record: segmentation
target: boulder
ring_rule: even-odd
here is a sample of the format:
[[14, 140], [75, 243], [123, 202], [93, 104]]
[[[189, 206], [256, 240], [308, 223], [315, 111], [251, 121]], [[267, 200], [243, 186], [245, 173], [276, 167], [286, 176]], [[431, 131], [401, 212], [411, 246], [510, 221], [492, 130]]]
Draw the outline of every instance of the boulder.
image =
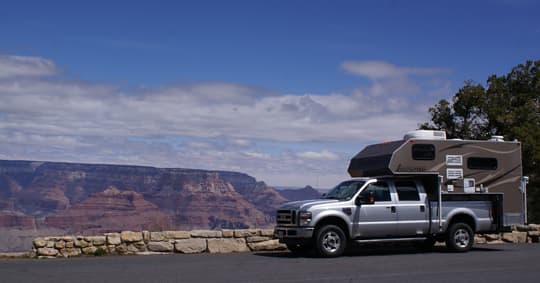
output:
[[188, 231], [165, 231], [161, 233], [163, 233], [166, 239], [187, 239], [191, 237], [191, 233]]
[[529, 224], [529, 225], [532, 229], [533, 230], [540, 231], [540, 224]]
[[39, 248], [45, 247], [47, 245], [47, 241], [43, 238], [37, 238], [33, 240], [33, 243], [34, 247]]
[[143, 241], [139, 241], [141, 242], [136, 242], [132, 244], [136, 247], [139, 252], [142, 252], [146, 251], [147, 244]]
[[503, 233], [502, 238], [502, 239], [504, 242], [513, 243], [526, 243], [527, 241], [527, 232], [522, 232], [514, 231], [510, 233]]
[[260, 232], [261, 236], [270, 237], [274, 237], [274, 229], [261, 229]]
[[480, 235], [475, 235], [475, 244], [486, 244], [487, 242], [486, 238]]
[[70, 257], [77, 256], [81, 254], [81, 250], [77, 248], [65, 248], [60, 250], [60, 254], [65, 257]]
[[76, 237], [70, 236], [65, 236], [60, 239], [66, 242], [74, 242], [75, 238]]
[[56, 242], [54, 247], [57, 249], [61, 249], [65, 248], [65, 242], [62, 240], [60, 240]]
[[511, 233], [513, 233], [517, 243], [527, 243], [527, 232], [515, 232], [515, 231]]
[[246, 239], [247, 243], [248, 243], [262, 242], [267, 241], [272, 239], [269, 237], [255, 236], [251, 236], [253, 237], [247, 237]]
[[92, 236], [90, 237], [86, 237], [85, 240], [91, 243], [93, 244], [91, 245], [98, 246], [105, 245], [106, 241], [106, 237], [104, 236]]
[[134, 254], [138, 252], [139, 252], [139, 250], [136, 245], [136, 243], [132, 243], [127, 245], [127, 254]]
[[109, 245], [109, 252], [112, 253], [116, 253], [121, 255], [129, 253], [128, 252], [127, 245], [125, 243], [121, 243], [121, 244], [115, 246], [111, 246], [113, 247], [114, 247], [114, 252], [111, 248]]
[[533, 243], [539, 243], [540, 241], [540, 231], [529, 231], [528, 234], [529, 239], [530, 237], [530, 242]]
[[165, 236], [164, 233], [160, 232], [150, 232], [150, 237], [149, 241], [153, 241], [153, 242], [157, 241], [161, 241], [165, 240]]
[[260, 230], [254, 229], [244, 229], [240, 230], [234, 230], [234, 237], [239, 238], [243, 238], [253, 236], [259, 236], [260, 234]]
[[488, 242], [493, 241], [501, 240], [500, 239], [500, 235], [498, 234], [485, 234], [484, 236]]
[[201, 253], [206, 251], [207, 247], [207, 241], [204, 239], [200, 239], [196, 238], [198, 239], [184, 239], [176, 240], [175, 243], [175, 251], [182, 253], [190, 254], [193, 253]]
[[95, 254], [96, 250], [97, 252], [97, 247], [91, 246], [83, 248], [82, 249], [82, 253], [87, 255], [91, 255]]
[[512, 230], [520, 232], [524, 232], [536, 230], [536, 227], [529, 225], [517, 225], [512, 227]]
[[77, 238], [74, 243], [75, 247], [84, 248], [88, 247], [89, 245], [90, 247], [90, 243], [83, 239], [81, 239]]
[[208, 239], [208, 252], [213, 253], [223, 253], [244, 252], [249, 252], [250, 250], [246, 244], [245, 239], [241, 238], [219, 238], [217, 239]]
[[116, 246], [114, 245], [108, 245], [107, 248], [108, 253], [111, 254], [118, 254], [117, 249], [116, 251]]
[[174, 246], [172, 243], [163, 241], [159, 241], [161, 242], [149, 242], [147, 246], [149, 251], [158, 252], [171, 252], [174, 250]]
[[129, 243], [143, 241], [142, 232], [123, 231], [120, 234], [121, 240], [124, 242]]
[[261, 242], [256, 242], [248, 243], [249, 248], [253, 251], [267, 251], [282, 250], [286, 250], [287, 248], [285, 244], [283, 244], [279, 243], [279, 240], [275, 239], [273, 240], [269, 240]]
[[106, 234], [105, 235], [107, 240], [107, 244], [110, 245], [117, 245], [121, 244], [121, 237], [119, 233], [108, 233]]
[[52, 248], [42, 247], [44, 248], [38, 248], [37, 253], [41, 256], [57, 256], [59, 252], [56, 249]]
[[222, 237], [226, 238], [230, 238], [234, 237], [234, 230], [223, 229], [225, 230], [221, 230], [222, 234]]
[[222, 236], [222, 231], [204, 230], [194, 230], [190, 232], [192, 238], [221, 238]]

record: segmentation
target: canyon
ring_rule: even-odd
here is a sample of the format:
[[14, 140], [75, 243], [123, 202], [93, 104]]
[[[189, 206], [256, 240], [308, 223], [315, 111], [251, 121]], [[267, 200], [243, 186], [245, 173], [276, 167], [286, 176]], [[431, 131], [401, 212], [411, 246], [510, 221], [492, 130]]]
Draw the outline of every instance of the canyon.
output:
[[278, 205], [287, 201], [277, 190], [246, 174], [237, 172], [174, 168], [159, 168], [143, 166], [93, 164], [27, 161], [0, 160], [0, 251], [27, 250], [30, 238], [53, 232], [58, 235], [91, 235], [128, 230], [148, 230], [152, 231], [206, 229], [214, 230], [225, 229], [272, 228], [275, 221], [275, 210]]

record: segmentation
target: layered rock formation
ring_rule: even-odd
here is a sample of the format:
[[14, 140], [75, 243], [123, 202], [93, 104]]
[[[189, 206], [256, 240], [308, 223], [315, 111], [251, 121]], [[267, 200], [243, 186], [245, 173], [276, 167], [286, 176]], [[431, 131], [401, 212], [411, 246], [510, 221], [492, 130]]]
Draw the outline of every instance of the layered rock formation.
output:
[[174, 226], [172, 219], [169, 215], [163, 212], [155, 205], [145, 200], [141, 194], [131, 191], [121, 191], [114, 187], [111, 187], [100, 193], [94, 193], [84, 200], [68, 208], [50, 216], [45, 219], [45, 224], [51, 227], [62, 229], [69, 233], [81, 233], [89, 235], [93, 235], [111, 231], [132, 229], [147, 230], [154, 230], [169, 229]]
[[164, 169], [151, 167], [131, 166], [0, 160], [0, 228], [9, 227], [24, 230], [36, 230], [49, 228], [62, 229], [66, 233], [84, 235], [125, 230], [198, 229], [225, 229], [268, 228], [273, 226], [275, 219], [275, 208], [286, 200], [272, 188], [243, 173], [186, 169]]
[[313, 199], [317, 199], [321, 197], [321, 193], [310, 186], [307, 186], [301, 189], [286, 189], [280, 190], [278, 191], [281, 196], [291, 201], [304, 200]]

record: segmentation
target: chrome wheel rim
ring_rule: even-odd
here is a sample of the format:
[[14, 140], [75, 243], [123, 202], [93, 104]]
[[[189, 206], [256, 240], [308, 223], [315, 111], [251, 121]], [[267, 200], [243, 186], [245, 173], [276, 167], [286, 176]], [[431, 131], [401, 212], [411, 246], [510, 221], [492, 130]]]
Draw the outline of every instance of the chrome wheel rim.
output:
[[465, 248], [469, 245], [470, 241], [470, 237], [468, 232], [464, 229], [457, 229], [454, 235], [454, 241], [456, 246], [460, 248]]
[[336, 252], [340, 247], [341, 245], [341, 239], [340, 237], [337, 233], [333, 231], [328, 231], [330, 232], [325, 233], [322, 239], [322, 246], [327, 252], [332, 253]]

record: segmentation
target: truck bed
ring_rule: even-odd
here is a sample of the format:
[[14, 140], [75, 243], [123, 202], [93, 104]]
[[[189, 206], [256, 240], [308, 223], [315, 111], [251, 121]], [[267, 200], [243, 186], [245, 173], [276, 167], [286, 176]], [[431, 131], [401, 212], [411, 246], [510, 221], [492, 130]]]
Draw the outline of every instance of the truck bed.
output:
[[435, 234], [440, 230], [445, 231], [448, 224], [445, 220], [450, 218], [454, 215], [461, 212], [466, 211], [475, 216], [476, 221], [475, 232], [490, 233], [495, 233], [504, 230], [503, 217], [503, 193], [473, 193], [475, 194], [459, 193], [446, 194], [442, 193], [442, 221], [439, 227], [439, 217], [438, 212], [439, 208], [437, 199], [430, 195], [428, 201], [430, 202], [431, 226], [430, 231]]

